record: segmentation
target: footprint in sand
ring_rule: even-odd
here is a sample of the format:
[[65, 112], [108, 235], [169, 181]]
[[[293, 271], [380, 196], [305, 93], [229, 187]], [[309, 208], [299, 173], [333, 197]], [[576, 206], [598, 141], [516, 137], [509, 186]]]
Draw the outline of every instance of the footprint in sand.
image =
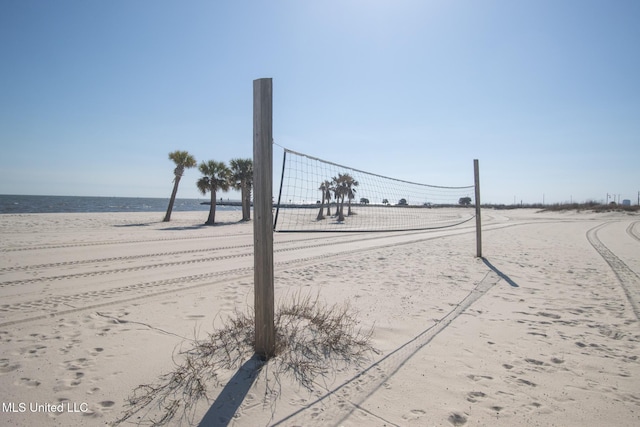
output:
[[489, 380], [493, 380], [493, 377], [484, 375], [475, 375], [471, 374], [466, 376], [473, 381], [479, 381], [484, 379]]
[[8, 343], [12, 341], [12, 336], [9, 332], [5, 331], [0, 331], [0, 343], [5, 342], [3, 343]]
[[84, 358], [80, 358], [72, 360], [61, 362], [61, 367], [68, 371], [70, 378], [65, 378], [57, 380], [54, 390], [57, 391], [63, 391], [72, 389], [80, 385], [85, 375], [84, 370], [90, 367], [93, 363], [90, 359]]
[[0, 359], [0, 374], [3, 374], [11, 372], [16, 370], [21, 367], [19, 363], [13, 363], [8, 359]]
[[[78, 377], [80, 378], [72, 379], [61, 379], [57, 380], [55, 385], [52, 389], [56, 392], [66, 391], [71, 390], [80, 385], [82, 381], [81, 380], [82, 377]], [[83, 376], [84, 374], [81, 375]]]
[[403, 419], [409, 421], [416, 420], [424, 416], [426, 413], [425, 411], [417, 409], [413, 409], [415, 410], [411, 410], [408, 414], [401, 415]]
[[541, 361], [534, 359], [529, 358], [525, 358], [525, 361], [529, 363], [537, 366], [541, 366], [545, 364], [543, 361]]
[[312, 406], [310, 413], [311, 411], [310, 417], [315, 420], [317, 418], [322, 414], [322, 409], [315, 406], [313, 408]]
[[459, 413], [455, 412], [448, 417], [448, 421], [453, 425], [456, 426], [461, 426], [467, 423], [467, 417]]
[[89, 354], [92, 356], [96, 356], [103, 352], [104, 350], [104, 349], [100, 347], [98, 347], [88, 350]]
[[89, 359], [85, 358], [79, 358], [73, 360], [62, 362], [62, 367], [69, 371], [80, 371], [81, 369], [85, 369], [89, 367], [92, 363]]
[[33, 345], [31, 346], [25, 347], [20, 349], [20, 354], [25, 357], [38, 357], [45, 353], [46, 346], [42, 345]]
[[471, 402], [472, 403], [476, 403], [478, 400], [478, 398], [481, 398], [486, 396], [487, 395], [483, 392], [477, 391], [472, 391], [467, 394], [467, 401]]
[[537, 315], [553, 319], [559, 319], [562, 317], [559, 315], [550, 313], [542, 312], [537, 312]]
[[[308, 405], [308, 399], [302, 398], [295, 398], [289, 400], [289, 405], [301, 407]], [[245, 399], [245, 401], [248, 401], [249, 393]], [[251, 400], [251, 401], [255, 400], [255, 396], [253, 396]]]
[[41, 383], [42, 382], [33, 379], [27, 378], [20, 378], [20, 380], [16, 381], [15, 384], [18, 385], [25, 386], [29, 388], [33, 388], [38, 387]]

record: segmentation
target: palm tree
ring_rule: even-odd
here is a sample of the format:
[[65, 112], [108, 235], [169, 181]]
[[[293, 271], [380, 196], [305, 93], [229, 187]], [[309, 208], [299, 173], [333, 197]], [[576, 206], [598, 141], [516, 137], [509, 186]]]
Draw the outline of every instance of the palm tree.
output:
[[352, 187], [356, 187], [359, 185], [359, 181], [354, 180], [352, 176], [348, 174], [344, 174], [344, 179], [346, 187], [346, 193], [348, 200], [348, 211], [347, 216], [352, 215], [351, 206], [351, 202], [355, 197], [356, 190]]
[[337, 220], [340, 222], [344, 221], [343, 207], [345, 194], [346, 196], [348, 192], [348, 188], [346, 182], [346, 178], [349, 174], [339, 174], [337, 178], [333, 177], [332, 187], [333, 193], [334, 191], [337, 206], [336, 211]]
[[207, 192], [211, 192], [211, 202], [209, 215], [205, 225], [214, 225], [215, 220], [216, 200], [216, 192], [219, 190], [228, 191], [230, 187], [231, 172], [223, 162], [218, 162], [211, 160], [201, 163], [198, 168], [203, 175], [197, 182], [197, 186], [204, 196]]
[[352, 215], [351, 208], [351, 200], [355, 198], [355, 189], [353, 188], [359, 185], [358, 181], [355, 181], [351, 175], [347, 173], [348, 174], [338, 174], [338, 178], [334, 177], [332, 182], [333, 186], [332, 189], [335, 195], [337, 205], [336, 214], [340, 222], [344, 221], [344, 212], [343, 210], [345, 197], [348, 197], [348, 215]]
[[170, 221], [171, 214], [177, 193], [179, 183], [185, 169], [195, 167], [197, 163], [195, 157], [190, 154], [186, 151], [178, 151], [180, 150], [169, 153], [168, 157], [176, 164], [176, 168], [174, 170], [174, 184], [168, 208], [165, 217], [163, 221], [166, 222]]
[[338, 178], [334, 177], [332, 177], [331, 186], [330, 185], [331, 190], [334, 194], [334, 197], [336, 201], [336, 211], [334, 216], [338, 216], [339, 215], [340, 207], [340, 197], [341, 191], [340, 182], [342, 175], [343, 174], [339, 174]]
[[327, 201], [327, 211], [326, 215], [331, 217], [330, 209], [330, 205], [331, 195], [334, 189], [333, 190], [332, 182], [328, 180], [324, 180], [325, 192], [325, 197]]
[[242, 210], [242, 221], [250, 221], [250, 205], [251, 193], [253, 182], [253, 166], [252, 159], [232, 159], [230, 161], [232, 186], [234, 189], [241, 190]]
[[324, 219], [323, 211], [324, 207], [324, 201], [327, 200], [327, 215], [331, 216], [330, 215], [329, 205], [331, 198], [331, 183], [326, 179], [319, 188], [322, 194], [322, 201], [318, 215], [316, 220], [320, 220]]

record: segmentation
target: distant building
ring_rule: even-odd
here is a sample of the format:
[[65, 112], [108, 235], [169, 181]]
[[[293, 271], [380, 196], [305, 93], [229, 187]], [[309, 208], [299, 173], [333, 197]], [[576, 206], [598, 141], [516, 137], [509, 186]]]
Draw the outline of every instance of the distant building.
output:
[[631, 206], [631, 201], [629, 199], [626, 199], [622, 200], [622, 206]]

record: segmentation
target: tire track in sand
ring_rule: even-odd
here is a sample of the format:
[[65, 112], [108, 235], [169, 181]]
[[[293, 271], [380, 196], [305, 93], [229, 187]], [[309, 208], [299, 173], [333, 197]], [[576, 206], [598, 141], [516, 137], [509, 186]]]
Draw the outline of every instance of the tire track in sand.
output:
[[[84, 292], [68, 295], [58, 295], [40, 299], [10, 304], [0, 304], [0, 313], [19, 312], [28, 313], [51, 310], [47, 313], [20, 319], [8, 320], [0, 323], [0, 327], [23, 323], [101, 307], [115, 305], [145, 298], [149, 298], [173, 292], [185, 291], [205, 286], [210, 286], [231, 280], [239, 280], [253, 277], [253, 267], [242, 267], [240, 268], [133, 284], [101, 290]], [[436, 239], [452, 237], [473, 232], [473, 229], [460, 229], [453, 233], [444, 235], [430, 235], [424, 236], [424, 232], [414, 232], [399, 234], [389, 234], [384, 237], [376, 236], [347, 240], [343, 242], [327, 241], [314, 245], [298, 246], [278, 249], [276, 252], [298, 251], [302, 249], [312, 248], [342, 244], [350, 245], [354, 243], [372, 240], [381, 240], [380, 244], [357, 249], [348, 248], [344, 250], [299, 258], [293, 260], [274, 263], [275, 267], [282, 268], [301, 268], [311, 265], [325, 264], [336, 258], [379, 249], [413, 244]], [[384, 243], [386, 237], [399, 237], [397, 236], [409, 237], [409, 240], [392, 243]], [[527, 223], [499, 225], [491, 228], [487, 231], [526, 224]], [[92, 303], [97, 298], [108, 298], [111, 300], [98, 303]], [[287, 242], [304, 242], [318, 238], [292, 240]], [[75, 307], [70, 304], [80, 304], [86, 301], [90, 302], [80, 307]], [[186, 282], [195, 284], [177, 287], [175, 286]], [[78, 276], [99, 275], [101, 271], [94, 274], [82, 274]], [[63, 310], [57, 310], [62, 305], [71, 308]], [[142, 295], [131, 295], [141, 291], [146, 293]], [[240, 254], [240, 256], [248, 256], [254, 253]], [[224, 277], [219, 280], [214, 280], [220, 276]]]
[[[252, 242], [247, 244], [197, 249], [142, 254], [81, 260], [67, 261], [63, 261], [54, 263], [38, 264], [33, 264], [17, 266], [0, 267], [0, 273], [19, 272], [34, 270], [58, 268], [62, 267], [117, 262], [124, 262], [146, 258], [193, 254], [211, 252], [226, 251], [254, 247]], [[295, 240], [289, 240], [278, 242], [280, 244], [295, 243], [310, 240], [318, 240], [316, 239], [299, 239]], [[133, 241], [125, 241], [126, 244], [133, 244], [155, 242], [155, 241]], [[123, 242], [117, 242], [113, 243], [95, 243], [102, 245], [119, 244], [123, 244]], [[63, 247], [68, 248], [80, 247], [84, 245], [69, 245]], [[181, 239], [171, 239], [175, 241]], [[43, 249], [38, 247], [34, 249]], [[206, 238], [211, 238], [207, 235]]]
[[[222, 283], [228, 284], [230, 280], [239, 280], [253, 277], [253, 266], [233, 269], [134, 284], [101, 290], [91, 291], [68, 295], [62, 295], [17, 303], [0, 305], [0, 312], [41, 312], [48, 309], [49, 313], [0, 322], [0, 327], [44, 319], [61, 315], [129, 302], [131, 301], [184, 291], [206, 286], [210, 286]], [[280, 269], [302, 268], [311, 265], [319, 265], [334, 262], [335, 258], [386, 248], [413, 244], [434, 239], [453, 237], [459, 234], [465, 234], [469, 231], [460, 233], [422, 237], [394, 243], [384, 243], [358, 249], [348, 248], [328, 254], [324, 253], [275, 263], [274, 266]], [[304, 248], [312, 248], [320, 246], [335, 245], [337, 242], [325, 242], [321, 244], [304, 246]], [[293, 247], [277, 250], [282, 252], [289, 251], [299, 251], [301, 247]], [[84, 301], [90, 301], [87, 305], [75, 307], [71, 303], [80, 305]], [[90, 303], [97, 299], [111, 299], [98, 303]], [[69, 309], [57, 310], [61, 305], [70, 307]], [[355, 241], [376, 240], [370, 237]], [[175, 287], [186, 282], [191, 284], [185, 286]], [[137, 292], [145, 292], [141, 295], [131, 295]], [[354, 240], [345, 243], [352, 244]], [[420, 233], [411, 233], [407, 236]], [[212, 280], [218, 277], [222, 279]]]
[[640, 223], [640, 221], [637, 221], [633, 222], [628, 226], [626, 230], [627, 234], [639, 242], [640, 242], [640, 232], [636, 232], [635, 226]]
[[[178, 261], [119, 268], [53, 276], [46, 276], [0, 282], [0, 288], [8, 286], [23, 285], [33, 283], [81, 278], [98, 276], [110, 274], [127, 273], [159, 268], [181, 266], [206, 262], [213, 262], [245, 257], [253, 256], [253, 251], [242, 253]], [[107, 258], [92, 260], [64, 262], [30, 266], [21, 270], [35, 269], [39, 267], [44, 268], [55, 268], [63, 266], [68, 266], [87, 265], [104, 262], [123, 261], [128, 261], [150, 257], [155, 257], [190, 254], [223, 250], [240, 249], [253, 248], [253, 243], [250, 244], [224, 247], [213, 249], [192, 250], [151, 254], [147, 255], [139, 255]], [[275, 250], [274, 252], [280, 252], [325, 246], [329, 245], [334, 243], [325, 243], [316, 245], [300, 246], [292, 248], [283, 248]]]
[[[640, 320], [640, 277], [608, 248], [600, 240], [597, 235], [599, 230], [612, 223], [608, 222], [599, 225], [587, 231], [586, 236], [589, 242], [603, 258], [612, 269], [624, 291], [627, 298], [637, 319]], [[631, 234], [628, 227], [626, 232]], [[634, 224], [633, 222], [630, 227], [632, 228]]]
[[[31, 311], [56, 310], [60, 305], [65, 305], [71, 308], [15, 320], [11, 320], [0, 323], [0, 327], [2, 327], [44, 319], [61, 315], [115, 305], [176, 292], [190, 290], [205, 286], [209, 286], [221, 283], [229, 283], [229, 279], [224, 276], [235, 275], [232, 280], [239, 280], [246, 278], [253, 277], [253, 267], [245, 267], [237, 269], [155, 281], [141, 283], [103, 290], [86, 292], [64, 296], [55, 296], [38, 300], [12, 304], [7, 304], [0, 306], [0, 311], [18, 311], [22, 312]], [[101, 300], [104, 302], [75, 307], [69, 304], [87, 301]], [[197, 282], [197, 283], [176, 288], [175, 285]], [[150, 291], [141, 295], [129, 296], [133, 293]], [[112, 299], [122, 295], [125, 298]], [[210, 280], [222, 276], [219, 280]]]
[[[212, 235], [207, 235], [203, 236], [198, 236], [178, 237], [154, 239], [122, 240], [115, 240], [95, 241], [80, 243], [76, 242], [72, 243], [66, 243], [32, 246], [27, 246], [0, 248], [0, 252], [13, 252], [32, 251], [58, 249], [64, 249], [85, 247], [98, 246], [104, 246], [122, 244], [158, 243], [166, 243], [174, 241], [196, 240], [205, 239], [211, 239]], [[226, 237], [242, 236], [246, 234], [239, 233], [235, 234], [230, 234], [223, 236]]]
[[[43, 276], [0, 282], [0, 288], [34, 283], [100, 276], [104, 275], [134, 272], [160, 268], [180, 266], [210, 262], [253, 256], [253, 249], [248, 252], [210, 257], [152, 264], [146, 264], [137, 266], [98, 270], [64, 275], [48, 276]], [[241, 245], [230, 246], [213, 249], [191, 250], [144, 255], [137, 255], [80, 261], [75, 261], [18, 267], [11, 267], [4, 271], [0, 269], [0, 273], [8, 272], [12, 268], [16, 271], [25, 271], [39, 268], [55, 268], [65, 266], [90, 265], [95, 263], [119, 261], [130, 261], [150, 257], [154, 257], [189, 254], [225, 250], [253, 248], [253, 243]], [[318, 243], [322, 239], [314, 238], [281, 241], [277, 243], [278, 246], [290, 243], [303, 243], [312, 241], [317, 243], [310, 245], [303, 245], [274, 249], [274, 253], [284, 252], [361, 242], [369, 241], [388, 237], [409, 236], [421, 233], [412, 232], [401, 234], [391, 235], [382, 237], [374, 236], [369, 236], [357, 239], [340, 241], [335, 241], [334, 235]]]
[[170, 256], [201, 253], [212, 252], [225, 250], [240, 249], [253, 246], [253, 244], [240, 245], [200, 249], [196, 249], [146, 254], [123, 256], [84, 260], [64, 261], [55, 263], [39, 264], [33, 264], [29, 265], [4, 267], [0, 268], [0, 273], [35, 270], [93, 264], [119, 262], [125, 262], [144, 258], [148, 258]]

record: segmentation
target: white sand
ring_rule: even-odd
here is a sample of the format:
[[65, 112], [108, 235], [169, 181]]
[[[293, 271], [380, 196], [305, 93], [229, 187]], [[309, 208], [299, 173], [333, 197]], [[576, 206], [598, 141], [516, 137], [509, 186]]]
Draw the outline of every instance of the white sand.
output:
[[[483, 212], [485, 261], [475, 258], [474, 224], [432, 232], [322, 234], [275, 234], [276, 300], [299, 291], [318, 294], [329, 303], [351, 301], [365, 328], [375, 326], [372, 342], [379, 351], [366, 366], [327, 373], [309, 391], [284, 374], [278, 384], [266, 383], [264, 370], [253, 383], [245, 371], [220, 372], [223, 379], [236, 375], [233, 383], [213, 390], [211, 402], [201, 404], [192, 420], [197, 425], [216, 401], [206, 418], [210, 425], [229, 425], [354, 426], [414, 425], [439, 426], [466, 425], [531, 426], [640, 425], [640, 216], [614, 213], [536, 213], [531, 210]], [[207, 212], [175, 212], [170, 224], [159, 222], [162, 213], [0, 215], [0, 388], [2, 396], [1, 425], [36, 426], [106, 425], [122, 415], [126, 399], [137, 385], [151, 383], [174, 368], [173, 355], [220, 324], [220, 319], [253, 304], [252, 223], [238, 223], [239, 212], [218, 212], [219, 226], [203, 227]], [[51, 412], [61, 402], [65, 413]]]

